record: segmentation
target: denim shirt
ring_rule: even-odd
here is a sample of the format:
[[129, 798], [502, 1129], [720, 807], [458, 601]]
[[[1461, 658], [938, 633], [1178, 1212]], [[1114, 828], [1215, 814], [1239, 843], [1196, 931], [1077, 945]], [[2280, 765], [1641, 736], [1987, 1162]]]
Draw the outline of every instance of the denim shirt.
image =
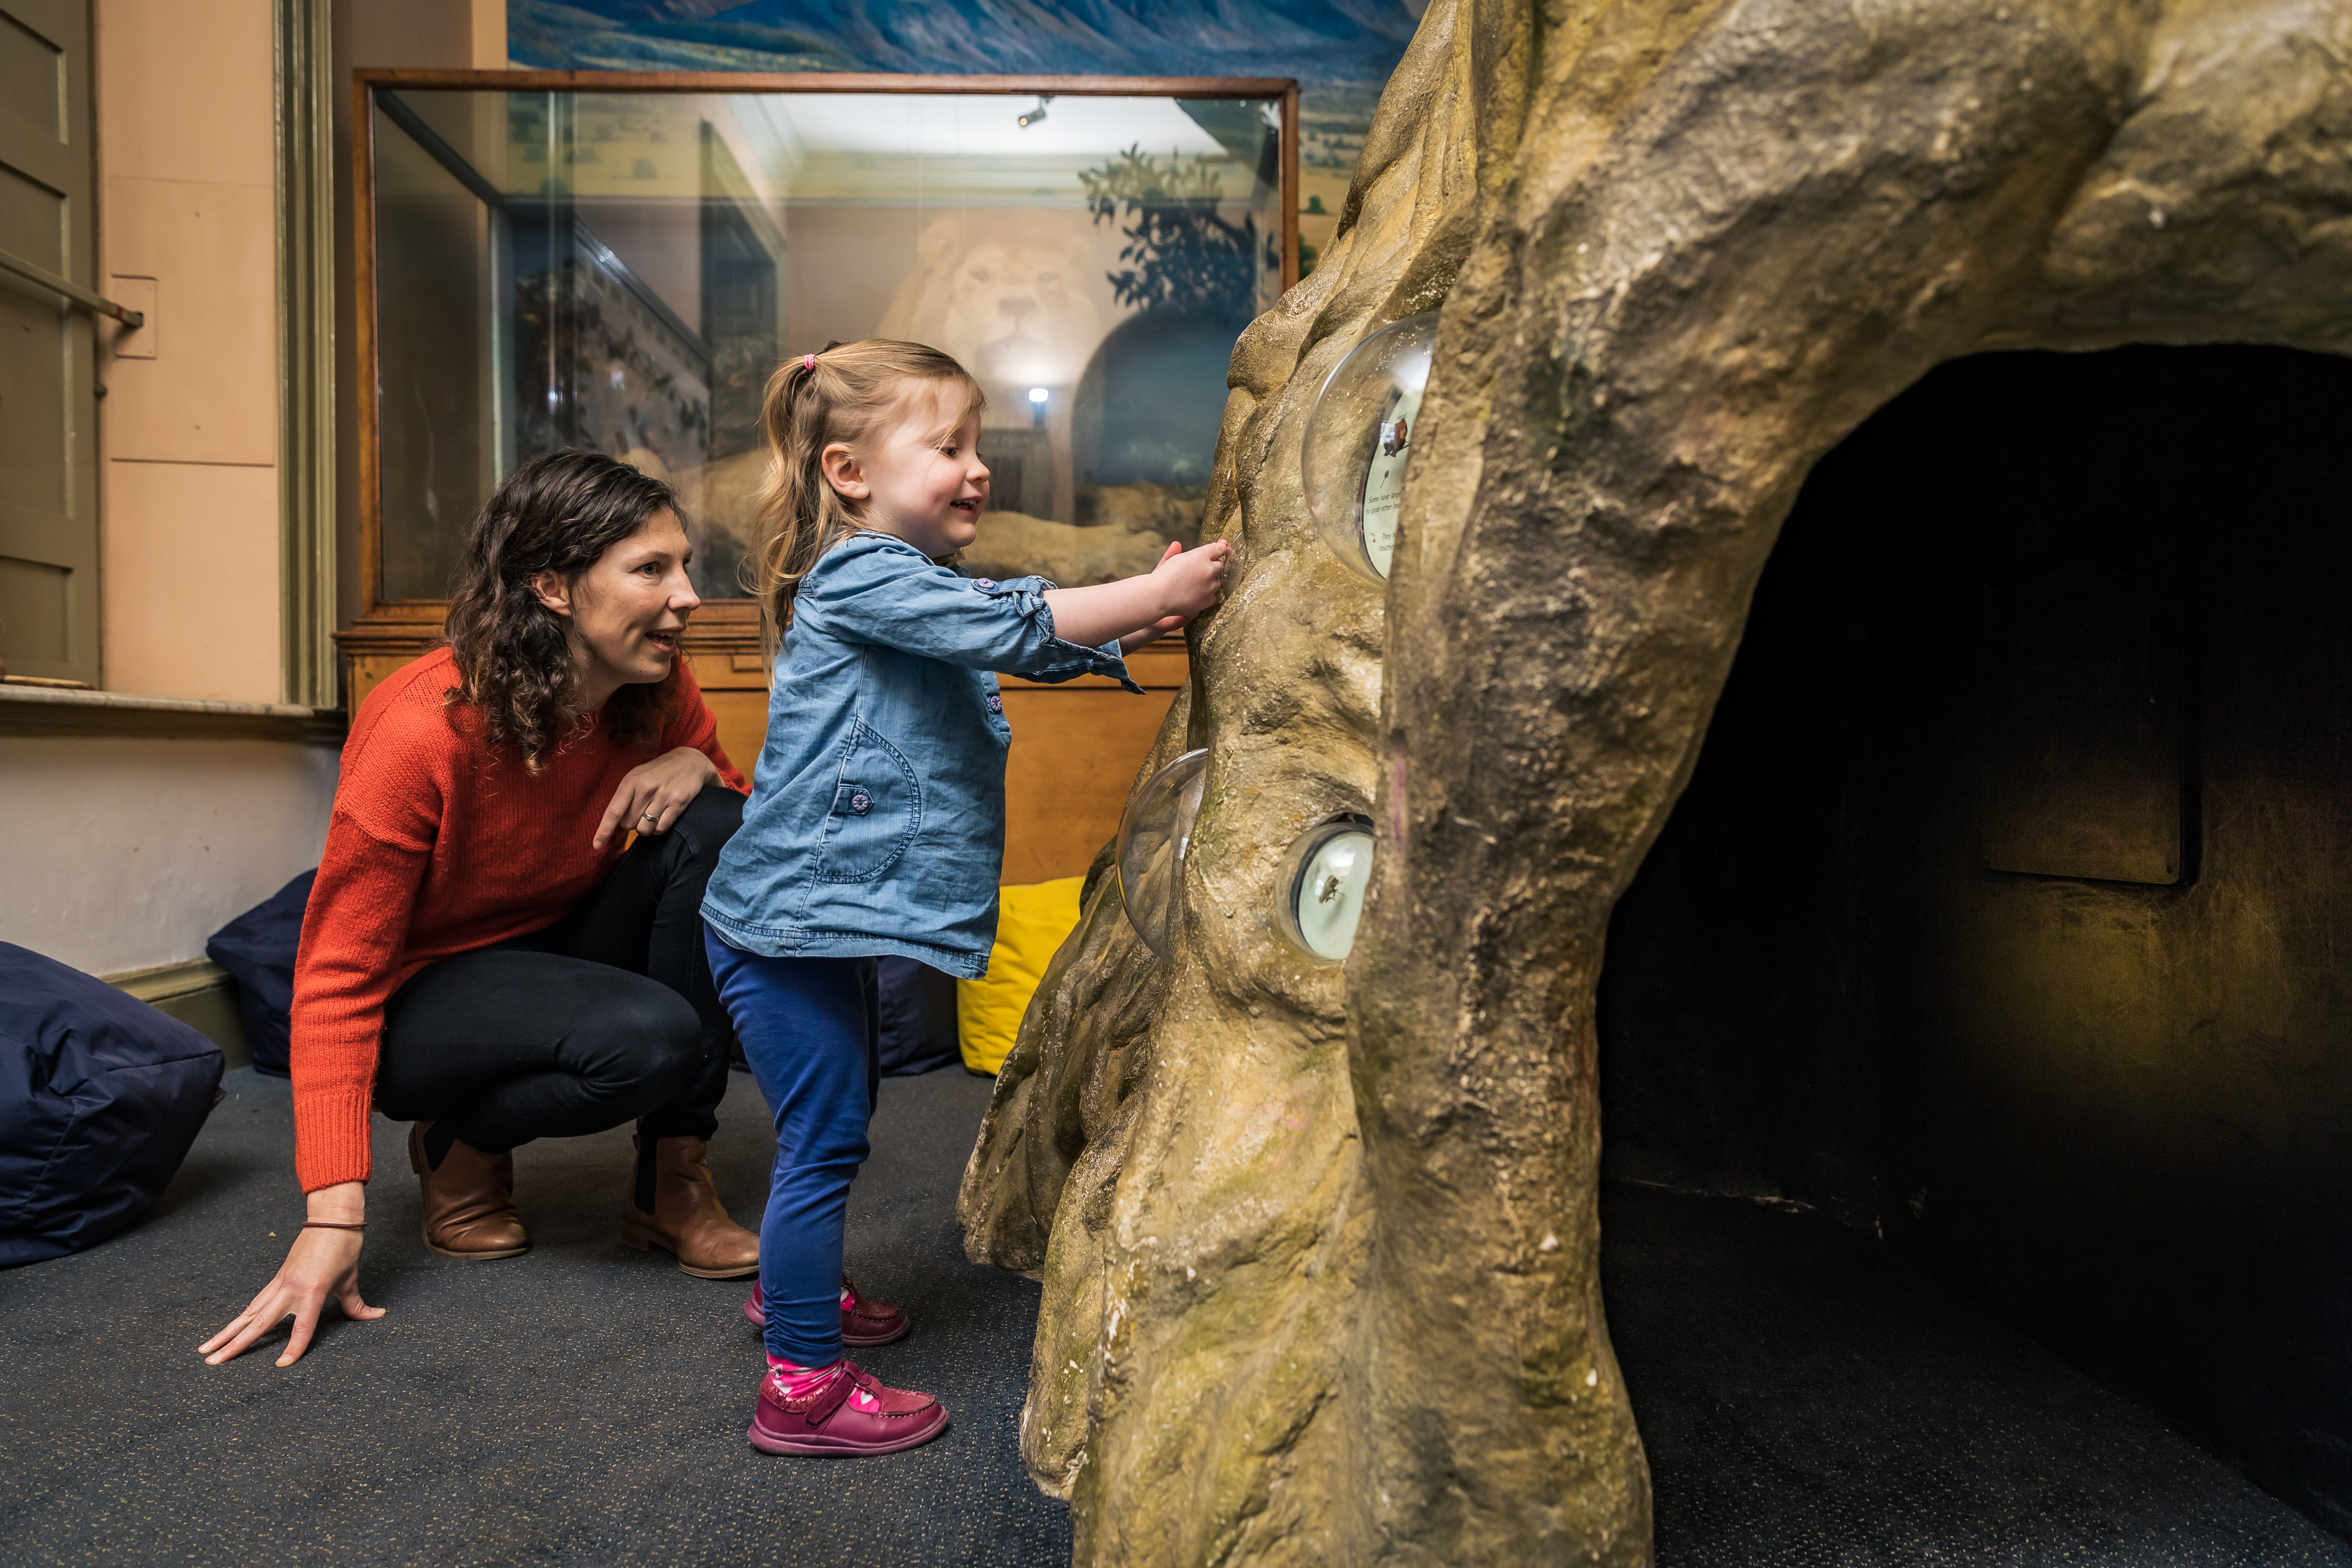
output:
[[832, 547], [801, 582], [772, 686], [768, 730], [741, 827], [722, 850], [701, 910], [720, 938], [741, 951], [774, 957], [910, 956], [962, 978], [984, 975], [996, 926], [1004, 828], [1003, 768], [1011, 734], [994, 670], [1053, 683], [1091, 672], [1112, 675], [1135, 692], [1116, 641], [1093, 648], [1057, 638], [1040, 576], [998, 581], [963, 576], [893, 536], [863, 531]]

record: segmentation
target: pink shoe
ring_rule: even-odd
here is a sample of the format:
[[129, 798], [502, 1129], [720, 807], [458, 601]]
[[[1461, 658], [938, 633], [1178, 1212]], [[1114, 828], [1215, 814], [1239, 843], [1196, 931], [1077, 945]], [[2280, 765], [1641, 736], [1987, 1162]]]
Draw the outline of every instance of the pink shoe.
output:
[[783, 1396], [784, 1379], [773, 1373], [763, 1377], [748, 1441], [764, 1453], [848, 1457], [887, 1454], [917, 1447], [941, 1434], [949, 1425], [948, 1412], [928, 1394], [886, 1387], [852, 1363], [845, 1363], [843, 1371], [813, 1394], [796, 1400]]
[[[841, 1310], [841, 1335], [845, 1346], [869, 1347], [893, 1342], [910, 1332], [910, 1323], [902, 1310], [893, 1304], [862, 1297], [845, 1274], [843, 1281], [845, 1298]], [[743, 1304], [742, 1312], [752, 1324], [764, 1327], [766, 1320], [762, 1289], [758, 1282]]]
[[910, 1331], [910, 1323], [904, 1312], [895, 1304], [863, 1297], [845, 1275], [843, 1279], [842, 1336], [845, 1345], [862, 1347], [878, 1346], [904, 1338]]

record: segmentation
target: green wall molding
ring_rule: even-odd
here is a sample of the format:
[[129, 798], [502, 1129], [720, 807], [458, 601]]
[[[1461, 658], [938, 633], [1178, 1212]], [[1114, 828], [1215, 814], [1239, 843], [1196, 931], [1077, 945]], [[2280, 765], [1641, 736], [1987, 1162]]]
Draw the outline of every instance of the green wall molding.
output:
[[251, 1058], [238, 1014], [234, 979], [209, 960], [200, 958], [102, 977], [111, 985], [198, 1030], [221, 1047], [227, 1068], [248, 1066]]
[[286, 704], [268, 704], [161, 698], [71, 689], [0, 684], [0, 736], [110, 736], [159, 739], [258, 740], [341, 747], [347, 727], [346, 717], [340, 710]]
[[331, 708], [341, 700], [333, 637], [337, 609], [336, 547], [333, 82], [331, 61], [331, 0], [275, 0], [276, 168], [279, 394], [278, 478], [281, 528], [281, 638], [284, 697], [289, 702]]

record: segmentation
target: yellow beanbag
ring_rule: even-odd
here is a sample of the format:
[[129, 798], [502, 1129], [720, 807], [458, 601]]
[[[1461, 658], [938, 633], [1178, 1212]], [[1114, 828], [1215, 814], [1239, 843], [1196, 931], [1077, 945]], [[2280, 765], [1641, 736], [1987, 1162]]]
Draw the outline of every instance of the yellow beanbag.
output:
[[1078, 921], [1083, 877], [1073, 877], [1041, 883], [1001, 888], [998, 926], [985, 978], [957, 981], [959, 1037], [962, 1061], [971, 1072], [994, 1077], [1015, 1041], [1022, 1020], [1053, 956]]

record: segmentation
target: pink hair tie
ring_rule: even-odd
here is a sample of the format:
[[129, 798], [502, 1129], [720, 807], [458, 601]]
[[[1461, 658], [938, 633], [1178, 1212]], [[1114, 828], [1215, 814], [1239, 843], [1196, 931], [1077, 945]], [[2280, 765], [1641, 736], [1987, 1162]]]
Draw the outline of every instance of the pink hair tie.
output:
[[803, 365], [805, 371], [813, 372], [815, 364], [815, 354], [807, 353], [803, 357]]

